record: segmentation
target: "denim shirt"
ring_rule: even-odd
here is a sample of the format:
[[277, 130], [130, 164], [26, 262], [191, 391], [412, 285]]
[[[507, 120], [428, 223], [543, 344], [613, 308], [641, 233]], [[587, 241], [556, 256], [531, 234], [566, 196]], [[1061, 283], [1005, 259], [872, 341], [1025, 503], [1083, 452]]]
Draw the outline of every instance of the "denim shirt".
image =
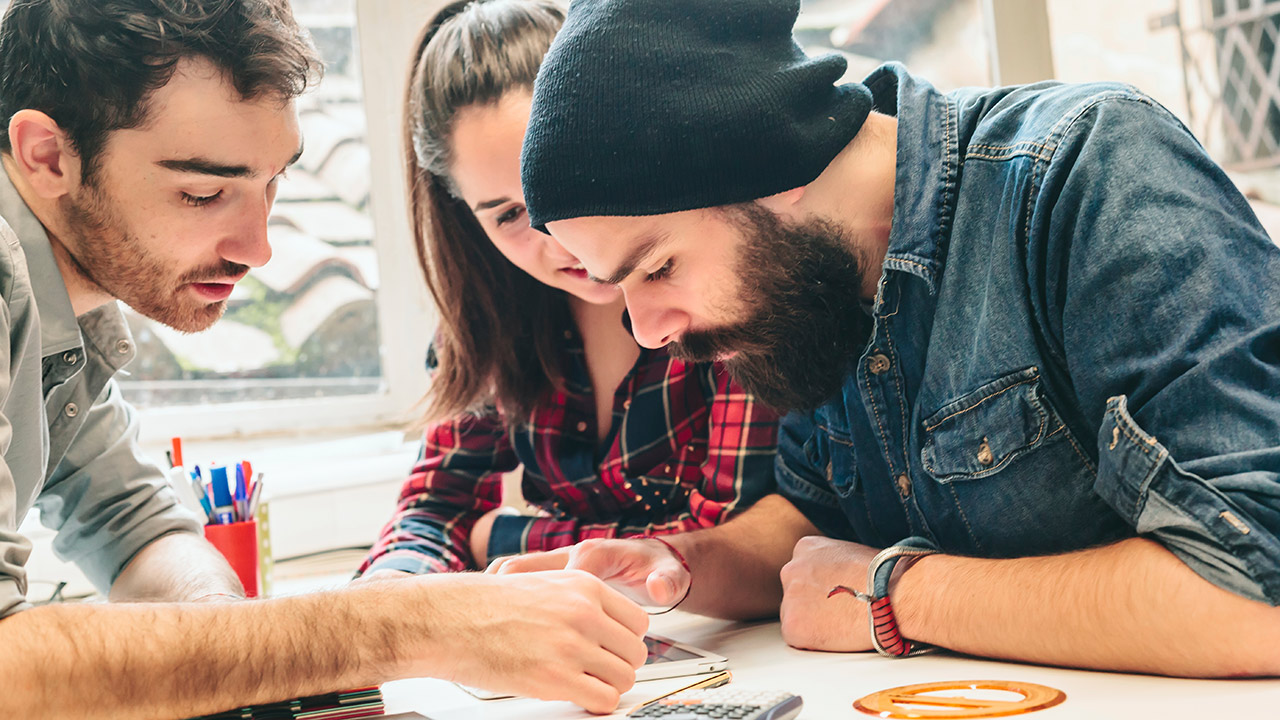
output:
[[950, 554], [990, 557], [1028, 556], [1077, 550], [1138, 535], [1154, 538], [1211, 583], [1249, 598], [1280, 605], [1280, 252], [1230, 181], [1172, 114], [1129, 86], [1042, 84], [996, 89], [964, 89], [944, 95], [897, 65], [885, 65], [867, 79], [879, 111], [898, 118], [898, 149], [892, 226], [867, 348], [850, 368], [840, 395], [813, 412], [793, 413], [782, 422], [777, 470], [780, 490], [826, 534], [882, 548], [916, 534], [930, 539]]

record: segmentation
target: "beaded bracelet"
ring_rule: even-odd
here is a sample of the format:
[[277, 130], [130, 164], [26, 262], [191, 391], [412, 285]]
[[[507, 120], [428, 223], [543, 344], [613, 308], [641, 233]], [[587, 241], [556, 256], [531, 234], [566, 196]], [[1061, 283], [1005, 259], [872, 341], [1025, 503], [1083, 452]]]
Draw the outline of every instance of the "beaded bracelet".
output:
[[834, 587], [828, 594], [828, 599], [842, 593], [848, 594], [868, 604], [868, 620], [873, 646], [879, 654], [889, 657], [911, 657], [935, 652], [939, 649], [927, 644], [908, 641], [901, 633], [889, 598], [889, 584], [895, 565], [904, 558], [912, 562], [922, 557], [938, 553], [938, 549], [928, 540], [918, 537], [911, 537], [878, 553], [869, 563], [867, 586], [871, 592], [866, 593], [841, 585]]
[[634, 539], [643, 540], [648, 539], [657, 541], [664, 545], [674, 556], [689, 576], [689, 581], [684, 594], [677, 602], [670, 607], [657, 612], [649, 613], [651, 615], [658, 615], [667, 613], [675, 609], [687, 599], [691, 591], [692, 585], [692, 572], [689, 564], [681, 552], [677, 549], [669, 542], [660, 536], [650, 535], [649, 534], [638, 536]]

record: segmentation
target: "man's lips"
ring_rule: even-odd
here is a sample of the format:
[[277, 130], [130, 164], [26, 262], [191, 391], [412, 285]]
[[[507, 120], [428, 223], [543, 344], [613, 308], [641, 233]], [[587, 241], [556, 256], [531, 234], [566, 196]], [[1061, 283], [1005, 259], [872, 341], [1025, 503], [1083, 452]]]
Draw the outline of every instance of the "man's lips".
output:
[[234, 289], [235, 283], [244, 277], [240, 277], [201, 282], [194, 282], [190, 284], [194, 291], [205, 300], [212, 302], [219, 302], [227, 299]]

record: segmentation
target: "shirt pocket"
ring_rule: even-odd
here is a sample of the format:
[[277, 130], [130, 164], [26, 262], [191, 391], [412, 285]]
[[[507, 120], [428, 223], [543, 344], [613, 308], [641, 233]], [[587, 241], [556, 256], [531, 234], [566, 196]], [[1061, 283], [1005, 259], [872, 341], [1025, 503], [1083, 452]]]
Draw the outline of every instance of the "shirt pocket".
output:
[[923, 423], [922, 464], [952, 503], [930, 522], [941, 543], [950, 550], [988, 556], [1019, 556], [1058, 553], [1109, 542], [1132, 534], [1132, 530], [1093, 489], [1096, 472], [1044, 394], [1038, 368], [1033, 366], [1001, 377], [959, 397], [928, 417]]
[[1039, 370], [1034, 366], [1004, 376], [958, 398], [925, 419], [923, 426], [925, 437], [922, 450], [922, 461], [925, 469], [939, 482], [950, 483], [980, 479], [999, 473], [1021, 456], [1031, 452], [1063, 427], [1039, 395]]
[[853, 442], [850, 435], [827, 425], [819, 424], [812, 438], [806, 443], [805, 450], [811, 462], [817, 467], [823, 468], [829, 484], [840, 498], [846, 499], [859, 492], [859, 486]]

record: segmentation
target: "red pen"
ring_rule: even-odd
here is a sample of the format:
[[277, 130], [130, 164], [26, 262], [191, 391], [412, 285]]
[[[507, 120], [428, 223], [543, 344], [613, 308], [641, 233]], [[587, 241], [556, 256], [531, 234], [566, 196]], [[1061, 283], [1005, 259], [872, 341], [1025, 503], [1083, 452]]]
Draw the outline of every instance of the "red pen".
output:
[[171, 461], [175, 467], [181, 467], [184, 465], [182, 453], [182, 442], [180, 437], [173, 437], [171, 440]]

